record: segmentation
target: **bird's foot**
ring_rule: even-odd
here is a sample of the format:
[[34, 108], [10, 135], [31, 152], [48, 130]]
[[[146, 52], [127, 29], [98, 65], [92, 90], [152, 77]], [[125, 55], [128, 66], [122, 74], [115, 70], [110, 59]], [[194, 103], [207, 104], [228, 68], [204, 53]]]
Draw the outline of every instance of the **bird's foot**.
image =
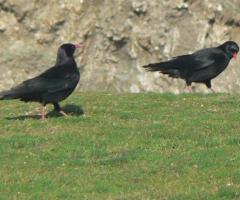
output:
[[191, 86], [187, 86], [187, 88], [190, 94], [191, 92], [192, 94], [192, 87]]
[[45, 115], [41, 115], [41, 120], [45, 120], [46, 118], [46, 116]]
[[60, 113], [60, 114], [65, 117], [68, 117], [68, 114], [67, 114], [62, 110], [58, 112]]
[[216, 93], [216, 91], [212, 88], [209, 89], [213, 92], [211, 93]]

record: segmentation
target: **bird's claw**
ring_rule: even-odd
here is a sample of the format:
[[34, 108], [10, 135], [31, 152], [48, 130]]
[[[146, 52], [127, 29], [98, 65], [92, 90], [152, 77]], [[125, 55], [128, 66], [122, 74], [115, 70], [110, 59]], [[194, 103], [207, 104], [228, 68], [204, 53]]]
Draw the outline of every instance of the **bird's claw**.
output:
[[60, 113], [60, 114], [65, 117], [68, 117], [68, 114], [67, 114], [62, 110], [58, 112]]
[[190, 94], [191, 92], [192, 94], [192, 87], [191, 86], [187, 86], [187, 88]]
[[216, 91], [212, 88], [209, 89], [213, 92], [211, 93], [216, 93]]

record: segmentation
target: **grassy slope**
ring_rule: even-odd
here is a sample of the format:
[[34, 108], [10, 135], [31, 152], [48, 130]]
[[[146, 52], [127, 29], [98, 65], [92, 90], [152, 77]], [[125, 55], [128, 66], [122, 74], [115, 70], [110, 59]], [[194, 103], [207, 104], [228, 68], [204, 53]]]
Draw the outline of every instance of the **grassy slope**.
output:
[[0, 199], [112, 199], [162, 199], [175, 200], [198, 199], [240, 199], [240, 153], [240, 137], [239, 133], [240, 125], [240, 96], [223, 94], [210, 95], [196, 94], [191, 95], [187, 94], [180, 95], [147, 93], [143, 94], [130, 94], [114, 95], [103, 93], [76, 93], [62, 104], [74, 104], [83, 108], [85, 115], [80, 115], [81, 109], [73, 116], [66, 118], [53, 116], [44, 121], [19, 116], [36, 108], [38, 104], [27, 104], [17, 101], [2, 101], [0, 113]]

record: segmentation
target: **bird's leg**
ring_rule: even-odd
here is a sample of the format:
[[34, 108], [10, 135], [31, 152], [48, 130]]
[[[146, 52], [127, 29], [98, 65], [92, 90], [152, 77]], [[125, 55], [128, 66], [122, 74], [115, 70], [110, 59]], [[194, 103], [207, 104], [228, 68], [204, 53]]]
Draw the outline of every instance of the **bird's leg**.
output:
[[210, 89], [213, 93], [217, 93], [216, 92], [211, 86], [211, 80], [209, 80], [205, 82], [206, 85], [208, 89]]
[[188, 86], [187, 87], [187, 88], [190, 94], [191, 92], [192, 94], [192, 86], [190, 85]]
[[44, 120], [46, 116], [45, 112], [46, 106], [44, 103], [42, 106], [41, 119]]
[[59, 104], [60, 103], [53, 103], [54, 107], [54, 110], [58, 112], [62, 115], [66, 117], [68, 116], [61, 108]]
[[209, 89], [214, 93], [216, 93], [216, 91], [212, 88]]
[[187, 79], [186, 82], [186, 88], [188, 89], [189, 93], [192, 93], [192, 89], [191, 82], [190, 83]]
[[69, 115], [67, 114], [66, 114], [62, 109], [59, 113], [66, 117]]

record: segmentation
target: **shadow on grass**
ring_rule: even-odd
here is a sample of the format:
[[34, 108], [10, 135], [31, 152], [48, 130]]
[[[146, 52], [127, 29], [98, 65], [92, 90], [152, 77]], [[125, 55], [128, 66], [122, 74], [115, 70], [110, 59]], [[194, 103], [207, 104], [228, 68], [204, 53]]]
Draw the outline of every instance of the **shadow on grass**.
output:
[[[70, 116], [80, 116], [84, 114], [84, 111], [81, 106], [78, 106], [74, 104], [68, 104], [62, 107], [63, 111], [67, 113]], [[24, 115], [13, 117], [6, 117], [7, 120], [19, 120], [34, 119], [38, 120], [41, 119], [41, 115], [39, 114], [40, 115], [34, 114], [36, 115]], [[53, 110], [49, 112], [46, 117], [49, 118], [53, 118], [64, 117], [61, 114]]]

